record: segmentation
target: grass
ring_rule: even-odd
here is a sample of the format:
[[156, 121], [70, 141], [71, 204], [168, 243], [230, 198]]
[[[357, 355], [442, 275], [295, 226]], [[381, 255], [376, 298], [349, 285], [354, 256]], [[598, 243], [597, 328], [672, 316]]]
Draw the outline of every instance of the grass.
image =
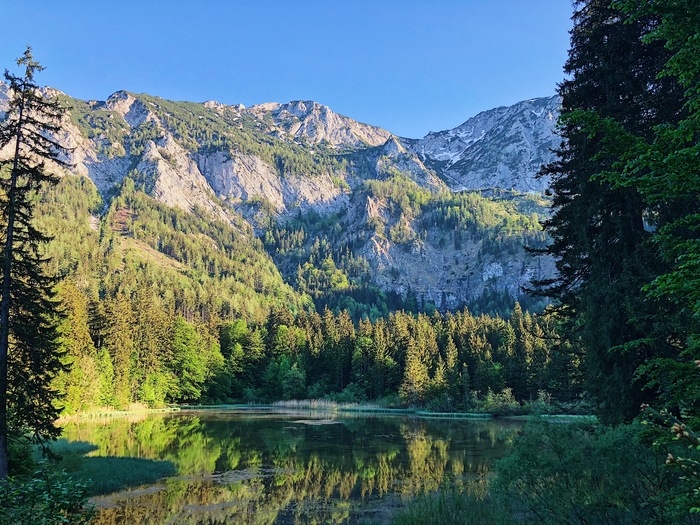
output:
[[447, 492], [441, 491], [436, 493], [417, 497], [409, 502], [408, 506], [394, 515], [391, 521], [391, 525], [431, 525], [435, 524], [448, 525], [514, 525], [513, 518], [499, 506], [487, 497], [483, 497], [467, 492]]
[[312, 400], [300, 400], [278, 401], [271, 404], [275, 408], [291, 410], [319, 411], [324, 412], [351, 412], [374, 413], [411, 413], [416, 412], [412, 409], [390, 408], [383, 407], [374, 404], [352, 403], [344, 403], [328, 400], [310, 399]]
[[435, 418], [458, 419], [492, 419], [494, 415], [487, 413], [459, 412], [443, 412], [421, 411], [416, 411], [415, 414], [420, 417]]
[[92, 419], [140, 415], [150, 413], [164, 413], [181, 411], [180, 407], [149, 408], [145, 405], [139, 404], [134, 404], [125, 410], [119, 410], [108, 407], [87, 412], [82, 412], [66, 416], [62, 416], [56, 421], [60, 422], [79, 419]]
[[415, 415], [419, 417], [442, 418], [463, 419], [491, 419], [494, 415], [485, 413], [440, 412], [424, 411], [413, 408], [395, 408], [385, 407], [373, 404], [357, 403], [341, 403], [329, 400], [323, 400], [314, 399], [310, 400], [301, 400], [279, 401], [273, 403], [272, 407], [293, 410], [298, 410], [328, 412], [378, 413], [395, 414], [408, 414]]
[[523, 420], [530, 420], [533, 416], [546, 419], [552, 422], [596, 422], [596, 416], [576, 414], [542, 414], [534, 408], [542, 408], [538, 405], [517, 405], [517, 411], [511, 410], [496, 410], [492, 412], [445, 412], [426, 410], [421, 410], [417, 408], [398, 408], [370, 403], [348, 402], [341, 402], [325, 399], [306, 399], [304, 400], [296, 400], [276, 401], [271, 404], [252, 405], [248, 404], [185, 405], [178, 408], [185, 410], [244, 410], [248, 409], [257, 410], [283, 410], [313, 412], [347, 413], [366, 414], [400, 414], [411, 415], [422, 418], [430, 418], [476, 420], [488, 420], [496, 418]]
[[223, 403], [219, 404], [188, 405], [181, 405], [177, 408], [180, 410], [265, 410], [272, 409], [272, 405], [262, 404], [227, 403]]
[[130, 487], [151, 484], [165, 477], [176, 475], [176, 470], [172, 462], [136, 458], [91, 456], [85, 455], [98, 449], [95, 445], [85, 442], [70, 442], [64, 439], [60, 439], [50, 445], [50, 450], [59, 457], [57, 468], [70, 474], [74, 480], [85, 482], [89, 496], [111, 493]]
[[593, 415], [565, 414], [542, 414], [536, 415], [530, 414], [528, 415], [520, 415], [506, 416], [505, 419], [525, 420], [529, 420], [534, 417], [554, 423], [597, 423], [598, 421], [597, 417]]

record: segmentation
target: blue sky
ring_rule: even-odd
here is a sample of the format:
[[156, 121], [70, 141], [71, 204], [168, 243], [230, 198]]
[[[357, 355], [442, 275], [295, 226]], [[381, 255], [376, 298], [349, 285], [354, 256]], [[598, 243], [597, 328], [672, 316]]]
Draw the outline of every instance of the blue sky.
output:
[[383, 127], [399, 135], [418, 138], [426, 133], [454, 127], [480, 111], [534, 97], [552, 95], [563, 76], [562, 66], [566, 57], [572, 9], [569, 0], [247, 0], [122, 0], [114, 2], [71, 0], [13, 0], [2, 7], [3, 18], [14, 22], [3, 24], [0, 67], [12, 69], [27, 44], [33, 46], [35, 56], [47, 69], [37, 80], [79, 98], [103, 100], [120, 88], [176, 100], [203, 101], [213, 99], [229, 104], [243, 103], [247, 106], [268, 101], [316, 100], [351, 118]]

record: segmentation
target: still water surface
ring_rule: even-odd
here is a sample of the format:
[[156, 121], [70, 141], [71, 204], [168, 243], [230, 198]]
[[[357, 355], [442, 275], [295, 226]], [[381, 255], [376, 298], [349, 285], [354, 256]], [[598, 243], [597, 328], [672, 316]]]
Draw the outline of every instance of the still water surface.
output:
[[402, 416], [338, 415], [270, 411], [257, 412], [232, 410], [155, 414], [139, 419], [119, 419], [71, 422], [65, 425], [64, 436], [71, 441], [87, 441], [98, 447], [90, 455], [125, 457], [170, 461], [178, 474], [152, 485], [94, 499], [99, 512], [96, 524], [270, 524], [383, 523], [394, 509], [411, 497], [443, 487], [463, 486], [486, 474], [495, 460], [503, 455], [521, 426], [512, 422], [423, 419]]

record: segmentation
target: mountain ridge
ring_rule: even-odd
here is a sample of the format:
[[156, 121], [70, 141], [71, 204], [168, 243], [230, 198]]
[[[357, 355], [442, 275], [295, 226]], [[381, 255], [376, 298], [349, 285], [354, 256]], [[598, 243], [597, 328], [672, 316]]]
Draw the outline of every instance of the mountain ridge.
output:
[[[249, 107], [212, 102], [175, 102], [145, 94], [117, 91], [105, 101], [83, 101], [55, 92], [71, 109], [61, 138], [72, 149], [73, 173], [88, 176], [103, 196], [118, 195], [126, 179], [157, 202], [189, 212], [203, 213], [243, 233], [241, 219], [250, 224], [289, 283], [316, 298], [318, 307], [332, 296], [338, 306], [382, 292], [416, 299], [419, 305], [450, 309], [479, 302], [501, 310], [521, 295], [529, 280], [551, 275], [551, 262], [534, 261], [525, 255], [521, 245], [545, 242], [537, 219], [548, 211], [539, 194], [545, 183], [533, 177], [552, 144], [557, 97], [534, 99], [480, 113], [453, 129], [429, 134], [421, 139], [403, 139], [379, 127], [359, 123], [311, 100], [261, 104]], [[487, 194], [470, 196], [463, 192], [488, 190]], [[426, 267], [440, 271], [426, 273]]]

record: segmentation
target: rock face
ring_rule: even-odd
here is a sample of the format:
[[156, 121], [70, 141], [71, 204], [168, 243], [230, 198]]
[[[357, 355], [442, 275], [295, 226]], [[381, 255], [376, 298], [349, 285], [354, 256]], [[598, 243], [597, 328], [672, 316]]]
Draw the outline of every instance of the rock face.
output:
[[[399, 138], [380, 128], [355, 121], [313, 101], [261, 104], [248, 108], [211, 101], [201, 104], [175, 102], [119, 90], [103, 102], [75, 100], [59, 93], [73, 109], [58, 140], [72, 149], [70, 160], [74, 173], [89, 177], [104, 195], [116, 191], [127, 176], [159, 202], [186, 210], [202, 210], [214, 219], [236, 224], [238, 214], [251, 221], [261, 235], [276, 222], [282, 227], [289, 218], [302, 218], [308, 213], [336, 220], [333, 249], [366, 261], [372, 283], [383, 290], [416, 297], [422, 303], [431, 302], [441, 308], [455, 308], [490, 291], [519, 296], [530, 279], [546, 277], [554, 271], [550, 261], [528, 259], [518, 242], [500, 254], [475, 233], [458, 242], [454, 228], [430, 219], [428, 201], [436, 202], [453, 192], [498, 188], [533, 194], [544, 190], [548, 181], [534, 178], [541, 164], [552, 160], [550, 149], [559, 143], [554, 131], [559, 108], [558, 97], [534, 99], [480, 113], [452, 130], [429, 134], [421, 139]], [[8, 99], [8, 87], [0, 81], [0, 120]], [[375, 194], [370, 188], [383, 184], [396, 185]], [[516, 205], [506, 204], [513, 213], [522, 213]], [[504, 234], [491, 232], [489, 242]], [[457, 213], [453, 202], [446, 214]], [[297, 270], [298, 263], [294, 262], [288, 276]]]
[[281, 176], [278, 171], [255, 155], [243, 154], [226, 154], [222, 152], [195, 155], [200, 171], [205, 177], [216, 195], [234, 205], [263, 199], [271, 204], [279, 214], [297, 207], [307, 208], [312, 207], [320, 208], [333, 207], [335, 202], [341, 197], [341, 190], [333, 181], [329, 174], [312, 177], [302, 177], [295, 175]]
[[177, 207], [187, 210], [192, 210], [195, 206], [199, 206], [226, 221], [226, 215], [223, 209], [214, 201], [211, 187], [200, 171], [195, 161], [188, 155], [187, 151], [178, 144], [169, 133], [157, 143], [153, 141], [148, 141], [141, 159], [134, 169], [154, 182], [151, 195], [157, 200], [172, 207]]
[[453, 191], [493, 188], [512, 189], [523, 192], [542, 192], [548, 185], [549, 180], [535, 178], [540, 166], [553, 160], [551, 149], [559, 145], [560, 140], [554, 133], [561, 103], [558, 96], [523, 101], [508, 107], [501, 107], [480, 113], [452, 130], [430, 133], [421, 140], [405, 140], [406, 146], [418, 154], [425, 164], [440, 173]]
[[365, 146], [377, 146], [386, 142], [392, 134], [387, 131], [377, 127], [358, 122], [334, 112], [328, 107], [313, 101], [295, 101], [284, 104], [274, 103], [267, 103], [253, 106], [245, 111], [263, 121], [270, 120], [277, 130], [291, 138], [310, 144], [317, 144], [323, 142], [334, 147], [347, 148], [355, 148]]
[[367, 148], [355, 154], [363, 159], [364, 169], [357, 172], [362, 179], [383, 178], [397, 172], [404, 174], [419, 185], [437, 191], [449, 189], [445, 183], [435, 171], [426, 166], [417, 154], [404, 146], [402, 139], [391, 135], [382, 145], [374, 148]]
[[9, 89], [7, 85], [0, 80], [0, 120], [4, 119], [7, 103], [9, 96]]

